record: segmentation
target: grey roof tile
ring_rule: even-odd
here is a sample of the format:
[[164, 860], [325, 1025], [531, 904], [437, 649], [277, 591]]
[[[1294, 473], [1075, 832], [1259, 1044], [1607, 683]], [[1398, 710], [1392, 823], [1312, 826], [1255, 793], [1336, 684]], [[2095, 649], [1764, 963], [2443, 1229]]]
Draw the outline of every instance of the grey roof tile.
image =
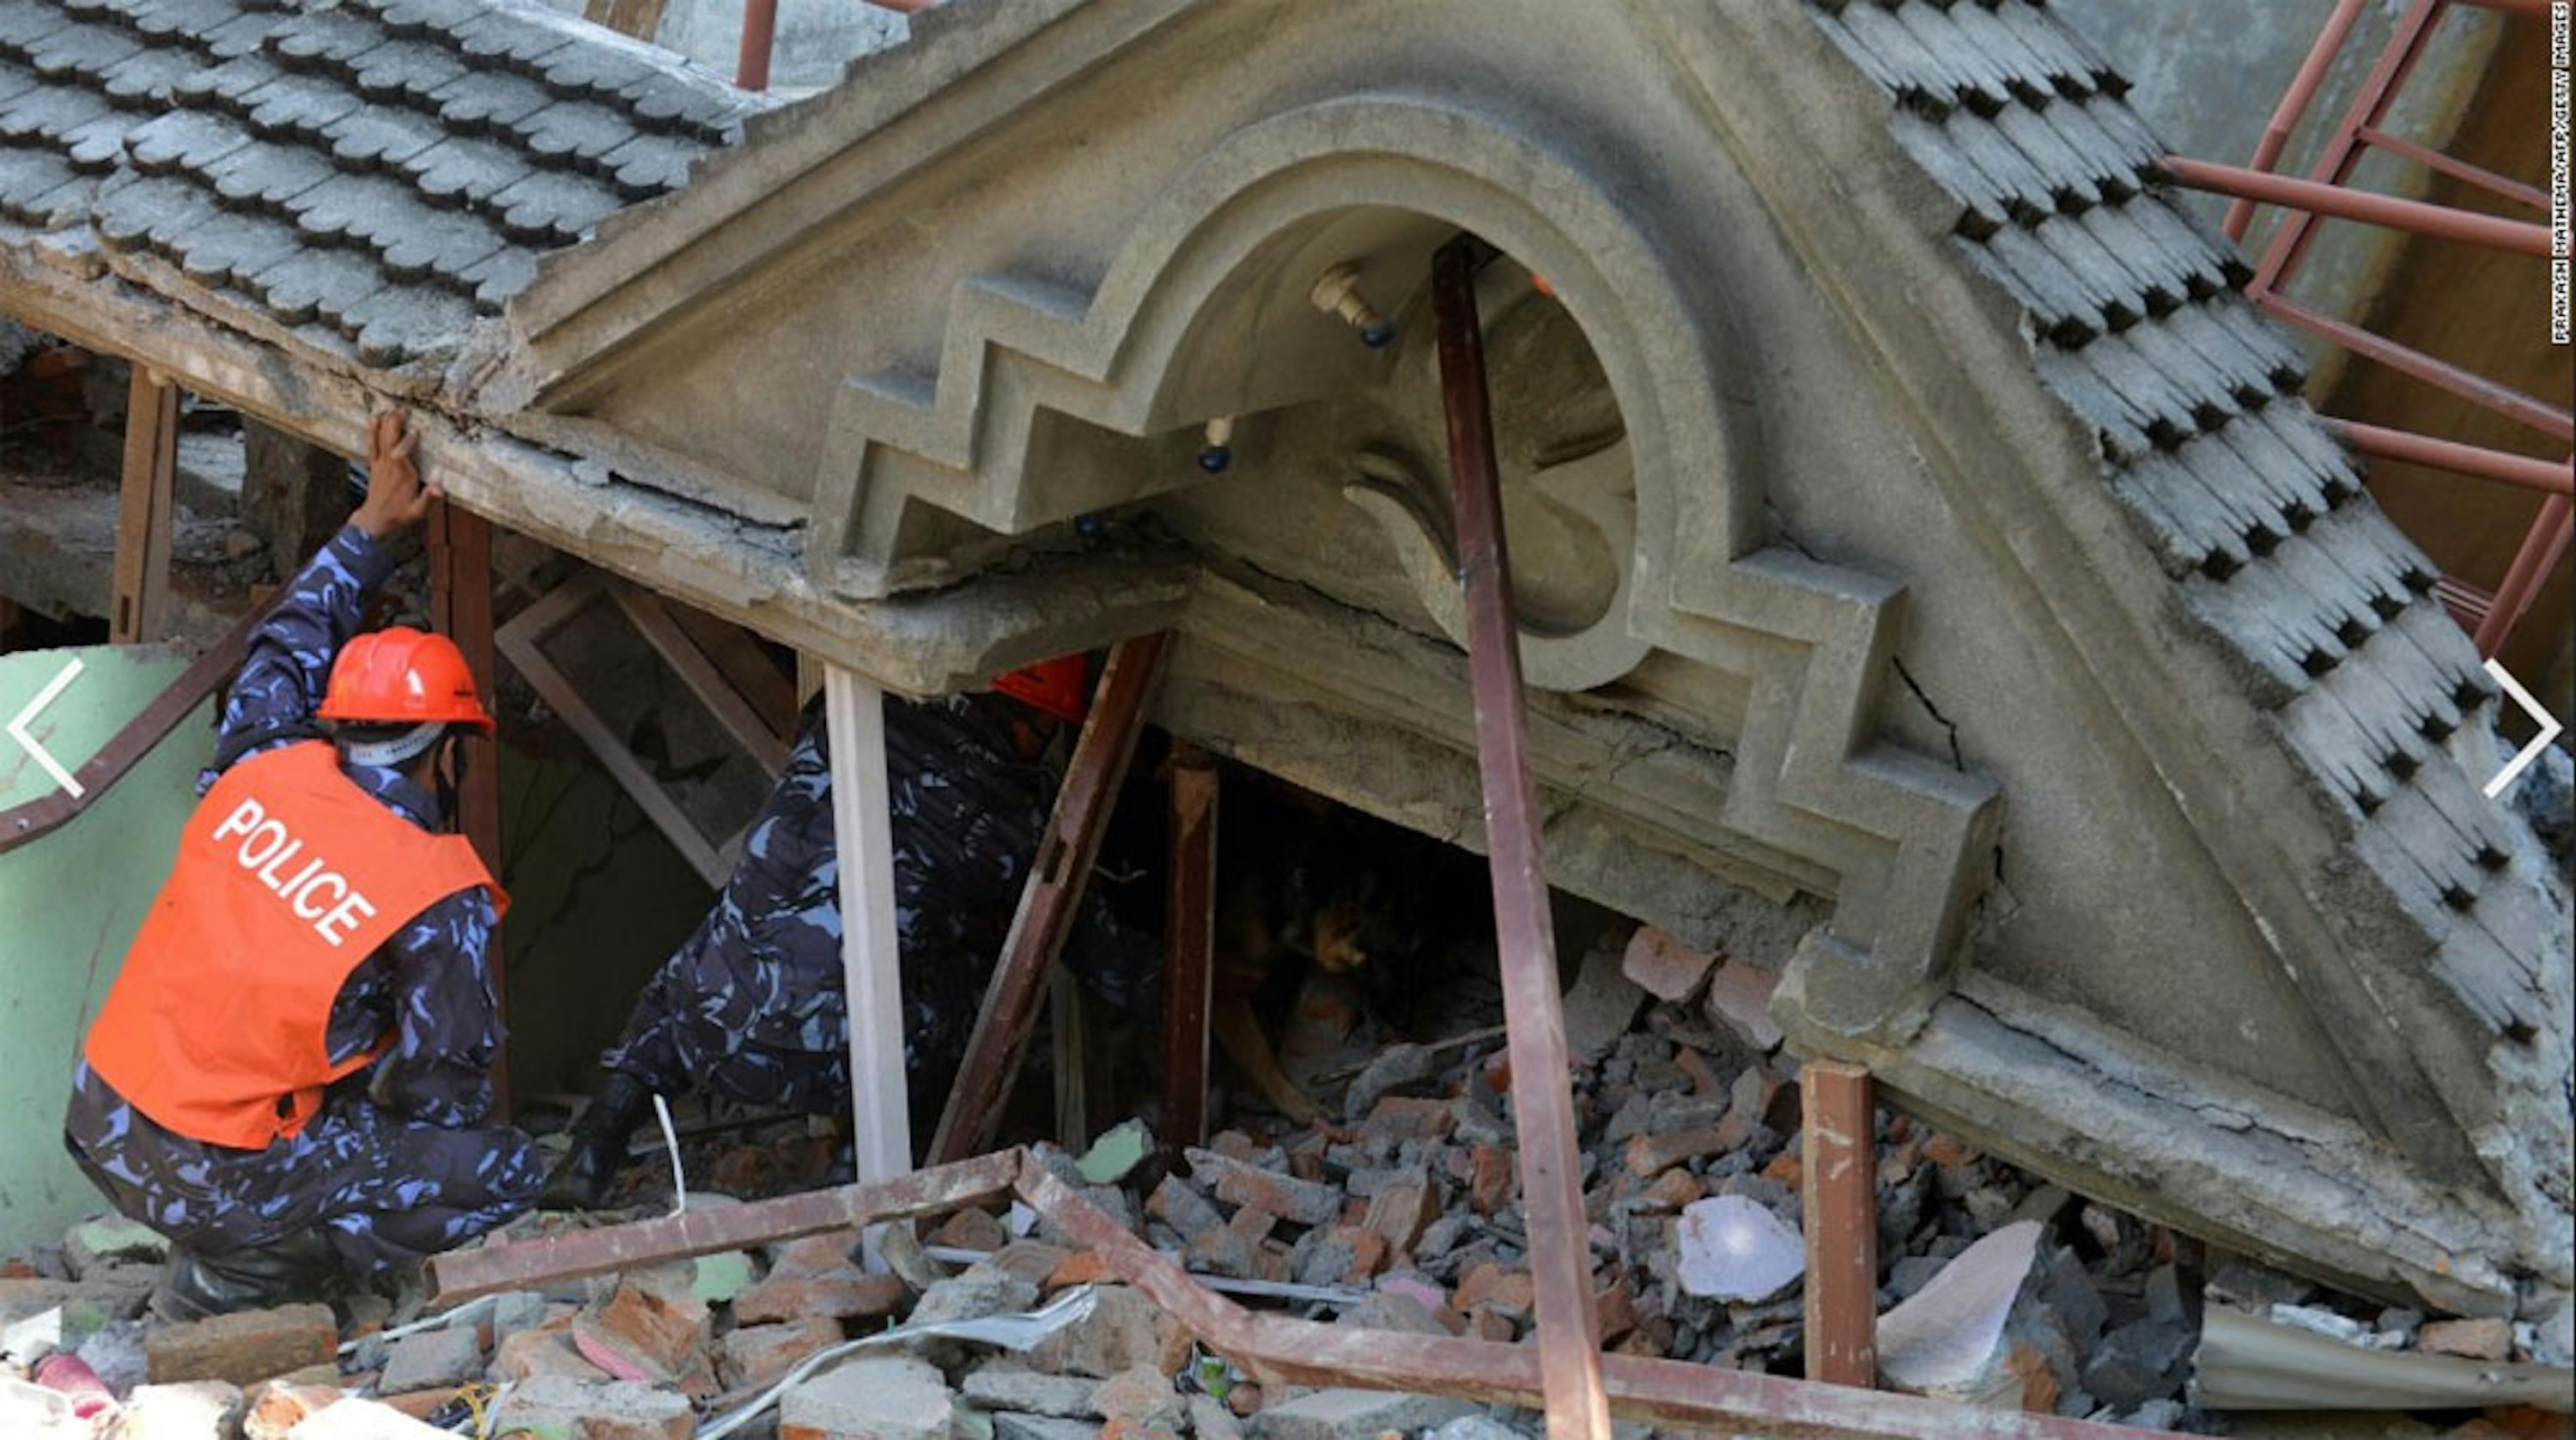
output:
[[425, 40], [406, 38], [393, 40], [352, 61], [345, 77], [362, 95], [379, 102], [401, 99], [422, 100], [469, 71], [466, 62], [449, 50]]
[[294, 199], [339, 173], [328, 158], [300, 146], [257, 139], [196, 170], [198, 182], [212, 189], [224, 204], [286, 212]]
[[526, 177], [531, 168], [524, 157], [501, 141], [451, 135], [446, 141], [402, 163], [425, 198], [436, 204], [461, 204], [480, 201]]
[[305, 248], [290, 255], [251, 278], [250, 285], [270, 311], [289, 324], [298, 324], [319, 319], [334, 327], [350, 308], [387, 286], [387, 278], [370, 257], [350, 250]]
[[432, 93], [429, 98], [446, 122], [468, 134], [500, 130], [557, 102], [555, 97], [538, 82], [521, 75], [491, 70], [470, 69]]
[[61, 5], [45, 0], [0, 0], [0, 50], [13, 54], [22, 53], [24, 47], [73, 23], [71, 16]]
[[412, 160], [444, 140], [447, 132], [432, 118], [418, 112], [390, 106], [366, 106], [332, 123], [323, 133], [335, 164], [370, 171]]
[[143, 123], [128, 134], [125, 147], [135, 169], [150, 175], [177, 169], [200, 170], [253, 139], [242, 123], [231, 116], [203, 110], [177, 110]]
[[613, 210], [679, 186], [697, 155], [728, 138], [757, 100], [616, 43], [593, 43], [578, 26], [475, 0], [0, 0], [0, 211], [21, 224], [87, 223], [111, 251], [156, 254], [194, 283], [266, 312], [301, 338], [354, 350], [366, 364], [407, 364], [454, 344], [478, 313], [493, 313], [534, 279], [539, 251], [577, 242]]
[[621, 204], [614, 191], [587, 177], [551, 171], [538, 171], [489, 197], [491, 206], [501, 212], [500, 225], [516, 240], [543, 249], [576, 239]]

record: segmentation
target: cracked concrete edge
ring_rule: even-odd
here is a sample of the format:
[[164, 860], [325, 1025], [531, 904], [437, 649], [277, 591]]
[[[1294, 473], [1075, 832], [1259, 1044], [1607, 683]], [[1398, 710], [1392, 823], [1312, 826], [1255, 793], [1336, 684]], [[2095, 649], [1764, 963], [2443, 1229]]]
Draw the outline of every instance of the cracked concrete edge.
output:
[[822, 594], [806, 581], [792, 538], [677, 497], [684, 487], [602, 483], [607, 472], [387, 389], [224, 326], [76, 254], [36, 258], [26, 247], [0, 245], [0, 312], [89, 348], [154, 365], [185, 389], [214, 397], [343, 455], [362, 452], [368, 416], [391, 403], [410, 403], [424, 468], [458, 503], [496, 522], [791, 646], [854, 669], [898, 693], [926, 696], [966, 688], [1010, 668], [1171, 624], [1190, 595], [1195, 568], [1185, 557], [1162, 551], [1047, 558], [943, 592], [875, 605], [853, 605]]
[[2276, 1265], [2400, 1304], [2419, 1299], [2465, 1315], [2511, 1314], [2533, 1298], [2505, 1258], [2556, 1249], [2534, 1292], [2563, 1293], [2570, 1285], [2564, 1236], [2553, 1242], [2502, 1206], [2426, 1181], [2352, 1123], [2252, 1089], [2215, 1087], [2196, 1072], [2076, 1014], [1987, 977], [1971, 975], [1930, 1008], [1921, 1028], [1903, 1045], [1884, 1045], [1823, 1032], [1808, 1020], [1794, 974], [1784, 978], [1772, 1010], [1799, 1054], [1834, 1054], [1864, 1062], [1888, 1088], [1888, 1100], [1999, 1156], [2046, 1174], [2077, 1191]]

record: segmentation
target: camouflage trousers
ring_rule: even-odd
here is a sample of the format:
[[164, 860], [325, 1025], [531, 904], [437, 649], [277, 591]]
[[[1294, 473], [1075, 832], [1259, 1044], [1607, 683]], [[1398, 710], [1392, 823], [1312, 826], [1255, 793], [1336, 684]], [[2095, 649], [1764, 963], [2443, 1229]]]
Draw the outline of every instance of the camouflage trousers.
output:
[[344, 1080], [302, 1131], [258, 1152], [211, 1145], [173, 1134], [124, 1106], [131, 1128], [96, 1156], [67, 1141], [67, 1150], [120, 1213], [201, 1254], [216, 1255], [273, 1244], [293, 1232], [318, 1228], [349, 1271], [369, 1276], [413, 1264], [503, 1225], [528, 1209], [544, 1183], [544, 1163], [527, 1135], [512, 1127], [443, 1128], [405, 1119], [368, 1102], [360, 1085]]

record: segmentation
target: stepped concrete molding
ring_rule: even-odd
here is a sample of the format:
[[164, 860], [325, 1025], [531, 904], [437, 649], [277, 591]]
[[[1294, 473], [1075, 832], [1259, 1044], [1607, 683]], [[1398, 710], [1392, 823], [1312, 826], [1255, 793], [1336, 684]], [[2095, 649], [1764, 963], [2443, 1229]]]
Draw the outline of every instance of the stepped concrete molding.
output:
[[[2571, 1286], [2568, 909], [2523, 825], [2481, 797], [2493, 696], [2469, 646], [2429, 596], [2433, 576], [2301, 403], [2298, 353], [2235, 297], [2240, 262], [2159, 193], [2119, 76], [2031, 0], [1567, 6], [1540, 0], [1036, 0], [945, 5], [817, 98], [774, 109], [580, 25], [458, 0], [268, 7], [242, 0], [0, 0], [0, 60], [51, 86], [84, 71], [31, 10], [149, 38], [166, 10], [232, 9], [223, 63], [111, 137], [0, 100], [0, 304], [345, 448], [376, 396], [409, 397], [452, 493], [504, 523], [915, 692], [1154, 626], [1179, 632], [1158, 719], [1222, 751], [1462, 845], [1482, 844], [1426, 301], [1429, 252], [1462, 229], [1497, 249], [1479, 280], [1556, 883], [1783, 974], [1774, 1009], [1797, 1047], [1870, 1062], [1901, 1099], [2078, 1188], [2344, 1284], [2498, 1313]], [[231, 177], [218, 133], [333, 165], [379, 125], [440, 146], [499, 143], [527, 173], [486, 195], [400, 157], [358, 162], [372, 193], [446, 206], [426, 232]], [[327, 310], [243, 259], [283, 227], [405, 295]], [[159, 221], [150, 184], [244, 231], [239, 251]], [[493, 57], [490, 72], [429, 84], [422, 46]], [[218, 74], [244, 56], [281, 65], [292, 103]], [[19, 198], [55, 162], [95, 183]], [[151, 85], [98, 71], [105, 106]]]

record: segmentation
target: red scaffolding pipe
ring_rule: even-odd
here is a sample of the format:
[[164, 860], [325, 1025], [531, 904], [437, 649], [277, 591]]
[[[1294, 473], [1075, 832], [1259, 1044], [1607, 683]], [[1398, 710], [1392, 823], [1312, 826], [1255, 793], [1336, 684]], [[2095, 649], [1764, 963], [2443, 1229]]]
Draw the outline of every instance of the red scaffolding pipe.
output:
[[[2282, 151], [2368, 0], [2339, 0], [2263, 132], [2251, 162], [2251, 169], [2268, 173], [2274, 168]], [[2228, 207], [2223, 228], [2230, 241], [2242, 241], [2256, 207], [2253, 198], [2240, 196]]]
[[2425, 465], [2463, 475], [2561, 495], [2576, 492], [2576, 466], [2564, 460], [2556, 463], [2488, 448], [2353, 421], [2320, 417], [2352, 449], [2371, 456]]
[[768, 84], [776, 16], [777, 0], [747, 0], [739, 43], [735, 83], [738, 88], [754, 91], [766, 90]]
[[2168, 155], [2158, 163], [2161, 169], [2182, 185], [2251, 200], [2287, 206], [2301, 211], [2399, 228], [2443, 239], [2460, 240], [2542, 258], [2552, 255], [2549, 226], [2358, 190], [2339, 185], [2292, 178], [2251, 169]]

